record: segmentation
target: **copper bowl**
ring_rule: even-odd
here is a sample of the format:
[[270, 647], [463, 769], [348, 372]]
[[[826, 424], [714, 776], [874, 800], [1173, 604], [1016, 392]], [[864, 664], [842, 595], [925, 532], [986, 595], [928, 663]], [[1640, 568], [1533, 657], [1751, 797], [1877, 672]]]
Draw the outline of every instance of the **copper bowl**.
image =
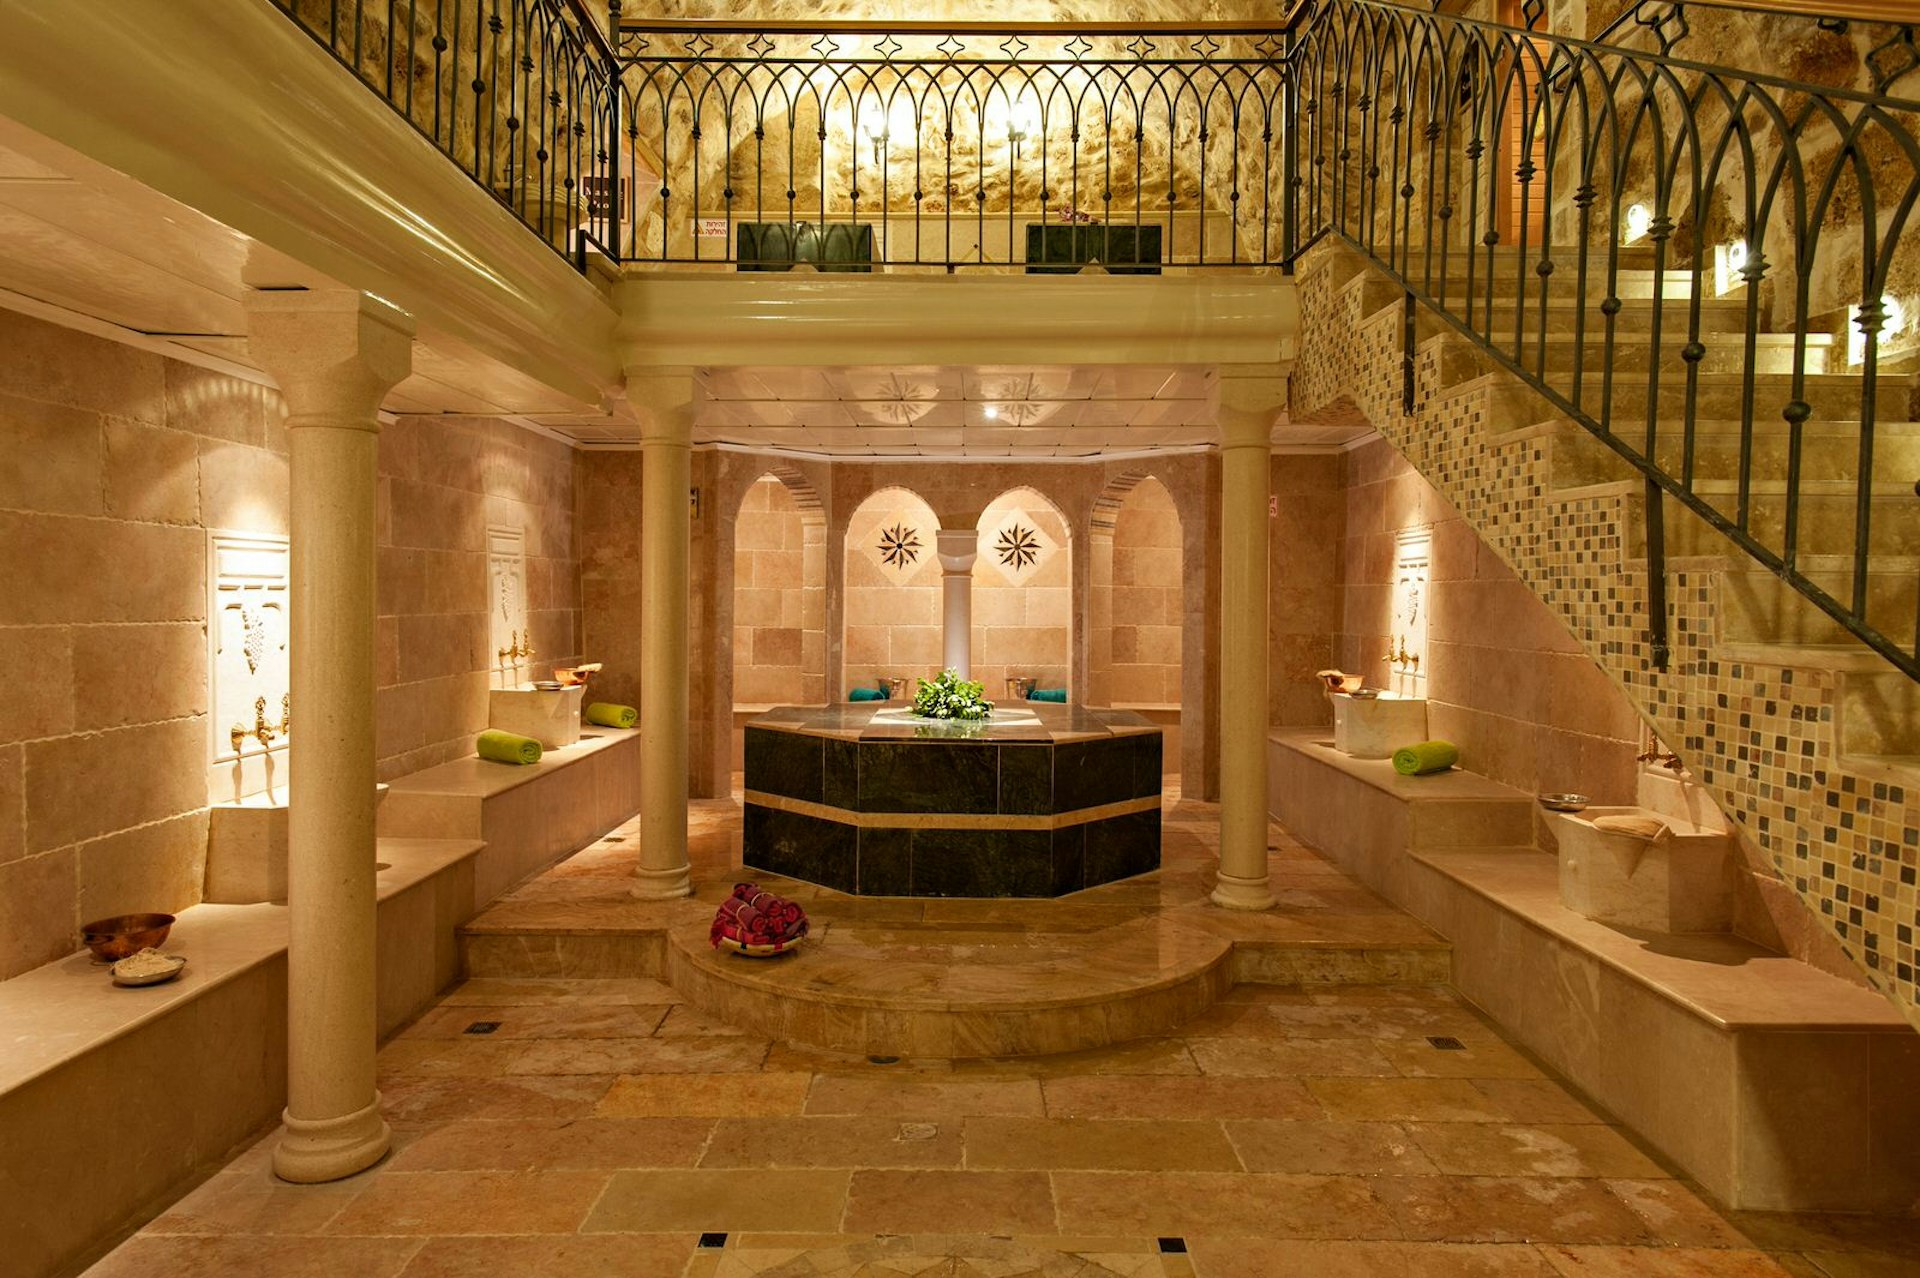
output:
[[145, 948], [157, 948], [163, 944], [176, 917], [166, 913], [136, 913], [98, 920], [84, 924], [82, 928], [84, 943], [99, 961], [114, 962], [130, 956]]

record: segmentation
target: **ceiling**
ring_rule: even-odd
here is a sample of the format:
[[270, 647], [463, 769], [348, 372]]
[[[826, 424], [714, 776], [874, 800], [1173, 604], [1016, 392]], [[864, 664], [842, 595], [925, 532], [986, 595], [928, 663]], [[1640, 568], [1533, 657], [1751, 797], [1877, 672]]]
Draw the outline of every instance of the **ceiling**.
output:
[[[1194, 366], [1043, 366], [789, 367], [755, 366], [702, 369], [695, 442], [820, 456], [1085, 458], [1097, 455], [1197, 449], [1215, 443], [1212, 371]], [[268, 264], [278, 280], [324, 285], [330, 281], [238, 232], [0, 117], [0, 305], [253, 377], [244, 335], [244, 273]], [[638, 443], [638, 422], [617, 393], [598, 405], [573, 400], [441, 333], [422, 331], [415, 345], [413, 374], [392, 392], [385, 406], [392, 413], [498, 416], [585, 448], [630, 448]], [[1315, 449], [1341, 446], [1366, 433], [1348, 428], [1296, 428], [1276, 428], [1276, 445]]]

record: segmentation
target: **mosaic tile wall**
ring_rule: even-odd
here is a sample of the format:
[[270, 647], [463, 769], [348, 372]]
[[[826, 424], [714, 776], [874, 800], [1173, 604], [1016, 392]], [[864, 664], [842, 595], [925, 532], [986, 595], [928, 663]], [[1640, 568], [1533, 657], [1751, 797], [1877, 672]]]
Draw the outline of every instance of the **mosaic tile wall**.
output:
[[1348, 249], [1327, 243], [1307, 255], [1298, 274], [1302, 320], [1301, 357], [1291, 385], [1295, 421], [1364, 418], [1453, 503], [1491, 546], [1568, 622], [1585, 650], [1619, 683], [1866, 975], [1919, 1027], [1913, 937], [1920, 920], [1920, 800], [1909, 785], [1843, 768], [1838, 749], [1839, 675], [1822, 669], [1729, 659], [1716, 647], [1718, 574], [1708, 560], [1669, 560], [1670, 669], [1653, 670], [1643, 628], [1648, 594], [1645, 558], [1635, 558], [1641, 499], [1637, 482], [1553, 491], [1553, 431], [1511, 431], [1517, 424], [1549, 418], [1547, 406], [1505, 374], [1485, 370], [1455, 338], [1434, 338], [1421, 344], [1415, 370], [1415, 412], [1403, 415], [1400, 303], [1366, 305], [1371, 270]]

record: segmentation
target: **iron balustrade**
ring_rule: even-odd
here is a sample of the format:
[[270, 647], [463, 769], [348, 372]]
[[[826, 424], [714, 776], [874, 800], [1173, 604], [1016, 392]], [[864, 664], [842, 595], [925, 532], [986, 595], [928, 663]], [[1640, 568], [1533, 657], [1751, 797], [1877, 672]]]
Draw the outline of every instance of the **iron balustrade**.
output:
[[[741, 242], [791, 244], [793, 235], [762, 235], [763, 227], [866, 226], [874, 259], [889, 269], [1024, 268], [1035, 244], [1060, 268], [1150, 251], [1156, 227], [1163, 267], [1275, 268], [1283, 256], [1281, 139], [1285, 92], [1280, 25], [796, 23], [645, 22], [626, 19], [617, 31], [625, 94], [622, 169], [638, 175], [618, 254], [628, 262], [724, 266], [741, 263]], [[790, 256], [744, 263], [787, 267]]]
[[611, 243], [621, 181], [615, 138], [619, 95], [611, 43], [580, 0], [271, 0], [281, 10], [481, 186], [556, 250], [582, 259], [586, 242]]
[[[1694, 514], [1907, 674], [1919, 678], [1920, 438], [1908, 400], [1919, 336], [1920, 238], [1905, 235], [1920, 189], [1920, 102], [1899, 94], [1919, 81], [1912, 29], [1803, 21], [1813, 53], [1854, 72], [1855, 86], [1819, 85], [1684, 57], [1693, 51], [1722, 58], [1753, 30], [1732, 6], [1636, 3], [1607, 34], [1645, 48], [1592, 42], [1369, 0], [1317, 0], [1295, 15], [1288, 61], [1298, 96], [1287, 152], [1301, 250], [1332, 234], [1369, 257], [1405, 288], [1405, 355], [1411, 366], [1421, 310], [1521, 379], [1628, 462], [1645, 479], [1652, 661], [1667, 659], [1664, 571], [1669, 503]], [[1778, 63], [1749, 43], [1751, 66]]]

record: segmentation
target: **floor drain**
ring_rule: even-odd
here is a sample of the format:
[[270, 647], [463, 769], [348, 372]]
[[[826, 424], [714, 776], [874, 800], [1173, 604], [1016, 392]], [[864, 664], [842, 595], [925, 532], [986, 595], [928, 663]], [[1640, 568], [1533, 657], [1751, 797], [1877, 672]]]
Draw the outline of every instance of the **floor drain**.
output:
[[1184, 1237], [1159, 1237], [1157, 1241], [1159, 1252], [1163, 1254], [1186, 1254], [1188, 1249]]
[[867, 1059], [870, 1064], [879, 1065], [891, 1065], [899, 1063], [900, 1057], [893, 1055], [869, 1055]]
[[606, 836], [601, 841], [605, 843], [623, 843], [627, 840], [625, 836]]
[[724, 1232], [703, 1232], [700, 1236], [697, 1245], [699, 1249], [721, 1249], [726, 1245], [728, 1234]]
[[1439, 1050], [1452, 1051], [1465, 1051], [1465, 1046], [1459, 1039], [1449, 1036], [1429, 1036], [1427, 1040], [1431, 1046]]
[[469, 1035], [486, 1035], [494, 1033], [500, 1026], [502, 1022], [494, 1021], [477, 1021], [468, 1025], [463, 1032]]

